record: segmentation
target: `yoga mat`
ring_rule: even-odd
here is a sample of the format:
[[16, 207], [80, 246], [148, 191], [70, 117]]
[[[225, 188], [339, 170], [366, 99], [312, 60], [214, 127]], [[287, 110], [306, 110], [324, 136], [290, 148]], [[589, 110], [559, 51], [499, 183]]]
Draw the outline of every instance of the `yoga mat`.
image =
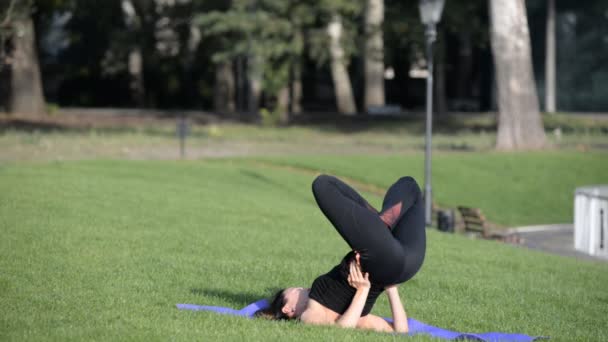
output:
[[[549, 337], [535, 337], [522, 334], [516, 334], [495, 332], [481, 333], [464, 333], [452, 331], [432, 326], [416, 320], [412, 318], [408, 318], [409, 331], [407, 335], [427, 334], [437, 338], [452, 340], [495, 341], [520, 341], [522, 342], [548, 338]], [[224, 307], [196, 305], [192, 304], [177, 304], [177, 308], [181, 310], [206, 311], [211, 311], [216, 313], [240, 316], [250, 318], [259, 310], [267, 308], [270, 305], [266, 299], [263, 299], [250, 304], [239, 310]], [[393, 319], [385, 318], [389, 323]]]

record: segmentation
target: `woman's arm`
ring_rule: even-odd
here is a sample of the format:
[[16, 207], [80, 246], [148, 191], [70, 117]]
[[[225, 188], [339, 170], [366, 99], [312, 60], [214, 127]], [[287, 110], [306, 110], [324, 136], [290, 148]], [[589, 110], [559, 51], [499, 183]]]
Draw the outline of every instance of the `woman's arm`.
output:
[[353, 261], [350, 265], [350, 272], [348, 278], [349, 285], [355, 288], [356, 292], [349, 307], [344, 313], [336, 322], [337, 325], [348, 328], [353, 328], [357, 326], [367, 299], [371, 285], [368, 273], [363, 274], [361, 271], [360, 266]]
[[393, 328], [395, 332], [403, 333], [407, 333], [409, 330], [407, 316], [404, 309], [400, 299], [396, 284], [385, 288], [389, 301], [392, 313], [393, 319]]
[[389, 301], [393, 318], [393, 322], [392, 324], [388, 322], [383, 318], [370, 314], [361, 318], [358, 323], [357, 327], [359, 328], [385, 332], [390, 332], [407, 333], [409, 329], [407, 318], [396, 287], [397, 286], [393, 285], [385, 288]]
[[369, 288], [365, 288], [363, 289], [357, 289], [357, 290], [349, 307], [344, 313], [335, 323], [341, 327], [350, 328], [356, 327], [360, 317], [363, 309], [369, 292]]

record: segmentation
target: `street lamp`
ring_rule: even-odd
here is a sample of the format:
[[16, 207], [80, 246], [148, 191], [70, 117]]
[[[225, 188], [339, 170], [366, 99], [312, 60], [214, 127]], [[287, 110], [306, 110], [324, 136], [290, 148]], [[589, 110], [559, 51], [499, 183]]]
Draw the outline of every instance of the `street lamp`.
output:
[[432, 126], [433, 82], [433, 54], [432, 45], [436, 38], [436, 25], [439, 21], [444, 7], [445, 0], [420, 0], [419, 6], [420, 10], [421, 20], [425, 27], [426, 44], [428, 68], [426, 96], [426, 131], [425, 154], [425, 221], [427, 226], [431, 226], [432, 206], [431, 169], [431, 142]]

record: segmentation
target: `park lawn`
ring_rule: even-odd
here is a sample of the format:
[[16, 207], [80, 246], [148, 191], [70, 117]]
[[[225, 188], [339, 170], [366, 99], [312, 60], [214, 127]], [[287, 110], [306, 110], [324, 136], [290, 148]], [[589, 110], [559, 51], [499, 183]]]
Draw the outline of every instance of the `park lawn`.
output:
[[[571, 223], [573, 219], [574, 192], [577, 187], [594, 184], [608, 184], [608, 153], [601, 152], [545, 151], [544, 152], [508, 153], [486, 152], [469, 153], [455, 152], [434, 152], [432, 168], [432, 188], [434, 201], [442, 208], [455, 208], [460, 205], [480, 207], [490, 221], [504, 227], [509, 227], [540, 224]], [[350, 177], [385, 189], [400, 176], [410, 175], [419, 181], [420, 186], [424, 187], [424, 155], [420, 153], [409, 153], [402, 155], [381, 155], [343, 156], [339, 157], [319, 155], [261, 158], [263, 162], [321, 172], [332, 173]]]
[[[348, 249], [316, 207], [309, 188], [314, 174], [301, 173], [240, 159], [186, 162], [136, 161], [83, 161], [0, 165], [0, 320], [0, 340], [265, 340], [396, 340], [392, 335], [296, 324], [241, 319], [207, 313], [177, 311], [176, 302], [241, 307], [261, 297], [269, 296], [277, 287], [309, 285], [315, 277], [337, 263]], [[427, 257], [420, 274], [399, 289], [409, 316], [440, 327], [470, 332], [503, 331], [549, 336], [555, 341], [607, 340], [608, 264], [551, 255], [490, 241], [479, 241], [429, 230]], [[374, 181], [364, 170], [375, 170], [382, 159], [364, 158], [341, 162], [337, 156], [330, 166], [351, 165], [343, 171], [353, 178], [355, 166], [361, 167], [361, 180]], [[389, 316], [388, 302], [382, 296], [373, 312]], [[386, 164], [387, 177], [399, 174], [394, 162]], [[371, 195], [371, 202], [377, 206], [381, 199]], [[431, 340], [422, 335], [408, 340]], [[388, 182], [378, 174], [378, 185]], [[318, 162], [303, 157], [303, 163]]]

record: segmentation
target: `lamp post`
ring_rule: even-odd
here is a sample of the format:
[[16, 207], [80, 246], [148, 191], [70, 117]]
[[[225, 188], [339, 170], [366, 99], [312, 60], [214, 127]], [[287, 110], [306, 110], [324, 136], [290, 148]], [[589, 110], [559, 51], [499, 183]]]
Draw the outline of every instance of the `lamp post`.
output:
[[426, 47], [428, 67], [426, 97], [426, 125], [425, 158], [425, 221], [427, 226], [431, 226], [432, 206], [431, 168], [431, 147], [433, 100], [433, 54], [432, 45], [436, 38], [436, 25], [439, 21], [444, 7], [445, 0], [420, 0], [419, 7], [422, 22], [425, 26]]

